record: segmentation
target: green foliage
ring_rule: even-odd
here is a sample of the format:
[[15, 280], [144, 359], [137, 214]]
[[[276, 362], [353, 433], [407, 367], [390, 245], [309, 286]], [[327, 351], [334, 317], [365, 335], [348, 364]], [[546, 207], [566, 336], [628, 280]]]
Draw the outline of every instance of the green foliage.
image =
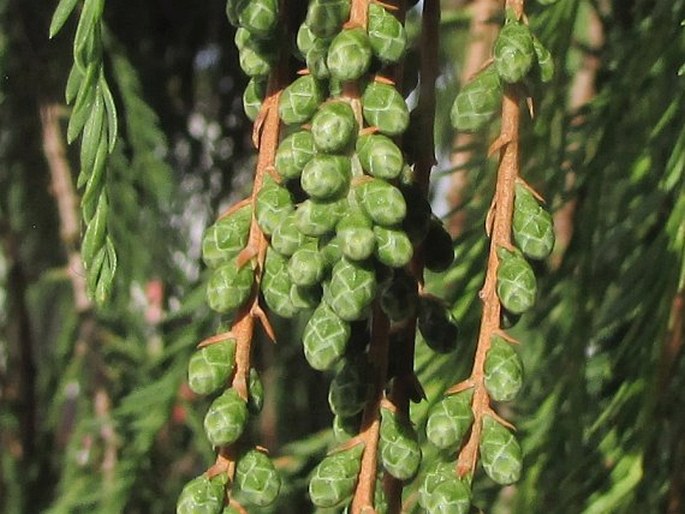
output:
[[372, 51], [368, 35], [362, 28], [344, 30], [337, 34], [331, 42], [328, 51], [326, 63], [332, 78], [342, 81], [347, 81], [356, 80], [363, 76], [368, 70], [371, 63]]
[[[67, 132], [67, 140], [71, 143], [82, 133], [80, 157], [81, 170], [77, 180], [78, 187], [84, 188], [81, 202], [82, 214], [86, 227], [81, 246], [81, 253], [88, 276], [87, 281], [88, 293], [97, 303], [102, 304], [108, 299], [112, 291], [118, 260], [113, 240], [110, 236], [108, 227], [110, 216], [106, 181], [107, 159], [117, 143], [118, 127], [117, 109], [105, 75], [103, 62], [102, 19], [105, 4], [105, 0], [90, 0], [85, 3], [79, 17], [79, 21], [74, 40], [74, 63], [71, 70], [67, 87], [67, 102], [73, 104]], [[50, 29], [51, 38], [57, 33], [75, 7], [75, 1], [62, 0], [54, 14]]]
[[480, 445], [480, 452], [483, 467], [487, 475], [498, 484], [504, 485], [514, 483], [520, 479], [522, 464], [522, 451], [513, 433], [491, 417], [487, 416], [483, 419], [482, 435]]
[[477, 74], [475, 78], [464, 86], [457, 96], [451, 110], [451, 123], [454, 128], [463, 131], [475, 131], [484, 127], [500, 109], [502, 100], [502, 88], [498, 74], [492, 65]]
[[533, 47], [535, 52], [540, 74], [540, 78], [542, 82], [548, 82], [552, 80], [554, 74], [555, 66], [551, 52], [546, 48], [538, 38], [533, 35]]
[[[273, 350], [257, 343], [254, 357], [267, 391], [261, 390], [256, 369], [250, 371], [250, 414], [264, 404], [265, 418], [245, 425], [240, 440], [269, 445], [272, 462], [264, 453], [242, 448], [235, 496], [257, 512], [309, 512], [308, 477], [315, 477], [312, 497], [327, 505], [344, 505], [356, 484], [361, 446], [344, 466], [313, 469], [333, 442], [327, 405], [328, 382], [305, 364], [298, 341], [306, 326], [305, 355], [320, 369], [344, 368], [357, 353], [367, 356], [368, 320], [344, 321], [325, 303], [340, 295], [333, 269], [344, 260], [374, 274], [375, 297], [401, 334], [419, 305], [419, 334], [415, 369], [427, 397], [410, 408], [424, 456], [418, 479], [406, 485], [407, 512], [497, 512], [602, 513], [663, 512], [682, 495], [677, 473], [683, 463], [683, 353], [677, 342], [684, 271], [683, 106], [684, 2], [662, 0], [606, 3], [571, 0], [526, 2], [527, 19], [509, 22], [523, 39], [499, 36], [494, 63], [461, 87], [454, 83], [467, 60], [469, 10], [443, 5], [437, 107], [438, 170], [448, 168], [451, 106], [458, 130], [474, 130], [470, 160], [458, 169], [469, 178], [462, 196], [463, 233], [452, 244], [424, 198], [406, 183], [421, 141], [403, 103], [416, 84], [420, 16], [412, 9], [404, 26], [380, 3], [371, 2], [368, 34], [371, 73], [389, 76], [386, 65], [401, 61], [406, 77], [395, 84], [362, 84], [364, 123], [381, 129], [330, 149], [315, 145], [310, 123], [340, 90], [328, 71], [329, 46], [349, 17], [350, 1], [320, 1], [287, 5], [300, 29], [297, 46], [311, 74], [282, 98], [282, 117], [292, 125], [283, 135], [275, 168], [283, 180], [275, 197], [288, 198], [282, 211], [262, 210], [261, 222], [272, 235], [261, 291], [270, 314], [280, 342]], [[188, 376], [189, 367], [211, 366], [203, 384], [228, 384], [230, 352], [216, 360], [194, 346], [208, 334], [227, 329], [232, 314], [216, 315], [205, 306], [206, 283], [244, 248], [251, 213], [245, 208], [213, 225], [202, 242], [199, 233], [222, 203], [246, 196], [251, 162], [246, 156], [250, 132], [240, 106], [255, 120], [266, 95], [266, 74], [284, 48], [271, 26], [277, 2], [129, 3], [65, 0], [44, 3], [0, 1], [0, 106], [0, 389], [1, 512], [172, 512], [177, 498], [188, 512], [236, 512], [224, 506], [225, 486], [200, 476], [214, 454], [204, 434], [203, 419], [211, 400], [190, 394], [184, 381], [203, 395], [211, 389]], [[545, 198], [544, 204], [519, 185], [511, 241], [521, 253], [515, 272], [502, 278], [499, 296], [508, 301], [503, 327], [521, 343], [520, 347], [496, 338], [485, 362], [487, 391], [517, 427], [516, 434], [486, 416], [481, 458], [486, 472], [458, 479], [456, 462], [442, 460], [465, 436], [471, 426], [463, 399], [453, 415], [446, 404], [469, 391], [443, 397], [443, 390], [468, 375], [480, 312], [486, 241], [482, 229], [492, 194], [495, 160], [486, 161], [486, 148], [496, 135], [501, 84], [472, 95], [475, 82], [495, 70], [533, 100], [535, 120], [524, 115], [520, 143], [523, 178]], [[51, 186], [36, 105], [65, 94], [72, 114], [64, 135], [80, 144], [62, 153], [80, 175], [74, 179], [83, 200], [82, 254], [87, 262], [88, 286], [102, 307], [77, 310], [72, 285], [75, 267], [66, 259], [77, 247], [73, 238], [60, 242], [59, 190]], [[429, 305], [407, 268], [388, 270], [396, 262], [376, 254], [375, 232], [402, 230], [416, 249], [429, 248], [426, 289], [448, 300]], [[302, 170], [321, 149], [350, 160], [349, 176], [332, 199], [315, 199], [318, 177], [302, 191]], [[295, 286], [289, 271], [291, 256], [305, 246], [325, 261], [316, 287]], [[571, 103], [577, 75], [597, 67], [593, 91], [583, 107]], [[360, 431], [361, 415], [336, 417], [337, 436], [348, 439]], [[566, 213], [569, 230], [553, 244], [550, 217]], [[334, 316], [315, 338], [310, 323], [320, 308]], [[535, 303], [520, 316], [522, 298], [535, 280]], [[597, 7], [603, 43], [589, 40]], [[367, 201], [367, 175], [384, 183]], [[224, 12], [240, 30], [236, 52]], [[521, 474], [518, 483], [505, 494], [491, 481], [509, 482]], [[274, 468], [280, 477], [280, 494], [270, 506], [260, 507], [275, 495]], [[255, 76], [245, 93], [242, 66]], [[151, 301], [156, 284], [163, 289], [161, 304]], [[376, 509], [381, 513], [385, 501], [377, 484]], [[434, 198], [443, 197], [443, 185], [434, 183]], [[372, 306], [352, 308], [363, 319]]]
[[553, 223], [551, 215], [540, 205], [529, 190], [525, 186], [518, 184], [516, 188], [515, 205], [513, 219], [513, 234], [516, 244], [523, 254], [532, 259], [543, 259], [549, 256], [553, 249], [555, 240]]
[[51, 23], [49, 32], [50, 38], [54, 37], [60, 30], [75, 8], [79, 0], [61, 0], [55, 9]]
[[179, 497], [176, 510], [177, 514], [218, 514], [222, 511], [224, 491], [224, 485], [218, 478], [211, 480], [203, 475], [189, 482], [183, 489]]
[[308, 363], [315, 369], [320, 370], [330, 369], [343, 355], [350, 336], [350, 325], [342, 319], [329, 307], [325, 303], [321, 303], [316, 309], [306, 325], [303, 337], [304, 353]]
[[532, 35], [528, 26], [521, 22], [514, 20], [508, 20], [500, 32], [494, 46], [493, 52], [495, 69], [502, 80], [508, 83], [514, 83], [519, 81], [525, 77], [531, 68], [535, 58], [535, 54]]
[[534, 273], [530, 266], [519, 252], [500, 248], [497, 253], [500, 262], [497, 271], [497, 293], [503, 307], [508, 311], [514, 314], [521, 314], [530, 309], [534, 304], [537, 292], [537, 285]]
[[368, 31], [369, 41], [374, 54], [382, 63], [395, 63], [400, 61], [406, 51], [407, 41], [406, 31], [404, 27], [394, 15], [390, 13], [383, 7], [374, 3], [370, 3], [368, 13]]
[[368, 400], [370, 389], [370, 371], [368, 363], [364, 357], [360, 357], [353, 360], [345, 360], [342, 366], [337, 372], [331, 383], [329, 391], [328, 400], [331, 411], [337, 416], [341, 418], [349, 418], [362, 411]]
[[387, 84], [372, 82], [364, 89], [362, 98], [363, 112], [364, 118], [369, 125], [375, 127], [383, 134], [390, 136], [397, 136], [407, 129], [409, 122], [409, 113], [405, 102], [403, 98], [393, 86]]
[[309, 495], [313, 504], [319, 507], [333, 507], [338, 506], [351, 498], [357, 479], [360, 467], [360, 460], [364, 449], [363, 445], [357, 444], [351, 448], [334, 453], [323, 460], [315, 469], [309, 483]]
[[311, 75], [306, 75], [297, 79], [282, 92], [279, 102], [279, 114], [284, 123], [289, 124], [296, 124], [305, 122], [312, 117], [323, 100], [323, 92], [322, 87], [318, 80]]
[[472, 391], [466, 391], [447, 396], [432, 407], [428, 417], [426, 428], [426, 435], [430, 442], [440, 449], [454, 450], [460, 446], [465, 436], [468, 432], [473, 422], [473, 413], [471, 409]]
[[235, 353], [235, 340], [229, 339], [208, 346], [200, 349], [194, 353], [189, 362], [188, 367], [188, 385], [194, 393], [206, 395], [214, 392], [225, 385], [233, 370]]
[[509, 401], [514, 399], [518, 393], [522, 385], [523, 379], [523, 366], [519, 356], [512, 344], [496, 336], [491, 342], [491, 346], [486, 355], [486, 359], [484, 367], [485, 373], [485, 386], [491, 398], [496, 401]]
[[272, 504], [278, 495], [281, 487], [281, 480], [270, 458], [263, 453], [257, 450], [250, 450], [239, 458], [236, 468], [235, 478], [239, 493], [246, 503], [259, 506], [266, 506]]
[[214, 400], [210, 406], [204, 419], [204, 425], [207, 437], [214, 446], [221, 446], [229, 444], [237, 440], [242, 433], [244, 429], [248, 414], [246, 403], [238, 394], [234, 389], [229, 389], [220, 396]]
[[408, 480], [414, 477], [418, 471], [421, 461], [422, 454], [418, 440], [418, 436], [408, 420], [402, 419], [400, 415], [382, 407], [381, 413], [380, 442], [380, 460], [385, 470], [394, 477], [400, 480]]

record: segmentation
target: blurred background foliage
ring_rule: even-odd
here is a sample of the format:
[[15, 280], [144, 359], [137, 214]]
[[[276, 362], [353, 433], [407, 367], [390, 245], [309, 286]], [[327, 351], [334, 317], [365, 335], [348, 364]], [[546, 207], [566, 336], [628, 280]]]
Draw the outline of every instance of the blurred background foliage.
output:
[[[242, 112], [241, 97], [244, 84], [222, 0], [188, 1], [106, 2], [106, 70], [120, 114], [121, 136], [109, 165], [108, 186], [116, 220], [111, 228], [121, 263], [111, 303], [99, 310], [77, 301], [78, 280], [68, 259], [76, 248], [65, 229], [47, 144], [45, 108], [55, 108], [64, 133], [67, 116], [63, 93], [70, 66], [74, 20], [51, 42], [47, 37], [54, 1], [0, 0], [0, 511], [5, 513], [172, 512], [181, 485], [204, 470], [214, 457], [201, 428], [205, 405], [184, 386], [187, 361], [196, 342], [212, 333], [219, 321], [205, 305], [199, 246], [202, 231], [221, 209], [247, 194], [254, 160], [249, 124]], [[558, 245], [552, 258], [540, 268], [540, 302], [512, 330], [520, 340], [527, 378], [518, 401], [501, 409], [517, 425], [526, 457], [522, 482], [503, 489], [477, 475], [475, 505], [490, 513], [685, 513], [685, 361], [683, 357], [685, 256], [685, 78], [677, 76], [685, 61], [685, 0], [531, 0], [526, 5], [532, 27], [554, 56], [557, 70], [553, 83], [533, 92], [535, 120], [525, 122], [523, 176], [544, 195], [556, 218]], [[472, 17], [486, 1], [443, 0], [436, 128], [439, 160], [432, 195], [453, 230], [457, 257], [451, 270], [428, 278], [431, 290], [448, 298], [461, 325], [461, 348], [451, 356], [436, 356], [418, 342], [416, 365], [429, 399], [413, 407], [412, 418], [421, 428], [427, 410], [446, 388], [468, 375], [476, 338], [486, 246], [482, 222], [492, 194], [495, 163], [485, 155], [495, 132], [480, 134], [461, 149], [446, 119], [475, 39], [469, 35]], [[286, 480], [280, 501], [270, 512], [308, 512], [305, 478], [330, 445], [327, 377], [307, 367], [298, 341], [301, 325], [276, 319], [279, 345], [257, 344], [257, 357], [266, 387], [266, 406], [252, 430], [255, 442], [269, 448]], [[77, 168], [78, 149], [57, 141], [66, 151], [61, 160]], [[418, 36], [420, 16], [413, 10], [408, 17], [409, 33]], [[415, 485], [406, 487], [407, 512], [415, 512]], [[425, 445], [426, 464], [438, 456]], [[409, 53], [406, 66], [417, 66], [416, 53]]]

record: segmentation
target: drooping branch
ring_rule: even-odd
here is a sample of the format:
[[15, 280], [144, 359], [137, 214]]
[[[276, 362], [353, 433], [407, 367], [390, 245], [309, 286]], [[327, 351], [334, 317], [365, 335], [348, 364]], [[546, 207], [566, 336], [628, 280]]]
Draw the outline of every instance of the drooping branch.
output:
[[[60, 126], [60, 113], [62, 109], [59, 105], [44, 103], [40, 108], [43, 149], [50, 173], [51, 181], [51, 189], [57, 204], [60, 226], [60, 234], [67, 256], [68, 275], [71, 282], [76, 312], [82, 315], [77, 342], [83, 343], [83, 348], [93, 351], [92, 345], [97, 326], [97, 322], [92, 311], [94, 305], [88, 296], [85, 272], [79, 246], [81, 218], [79, 214], [79, 200], [74, 187], [70, 166], [67, 158], [64, 140]], [[114, 471], [118, 458], [118, 450], [117, 435], [111, 417], [111, 400], [105, 385], [101, 383], [96, 385], [93, 401], [93, 409], [100, 426], [100, 436], [104, 442], [103, 457], [101, 467], [105, 484], [110, 485], [114, 483]], [[96, 382], [102, 382], [101, 374], [96, 373]]]
[[[423, 7], [420, 52], [421, 57], [419, 98], [417, 108], [419, 132], [422, 139], [418, 145], [414, 173], [415, 183], [424, 196], [428, 195], [430, 174], [436, 162], [434, 150], [435, 98], [435, 86], [439, 70], [438, 63], [440, 5], [437, 0], [426, 0]], [[397, 364], [396, 375], [388, 395], [388, 400], [401, 416], [409, 417], [409, 399], [421, 394], [420, 387], [414, 373], [414, 359], [417, 319], [414, 315], [403, 329], [404, 336], [397, 348]], [[402, 483], [388, 474], [385, 478], [384, 483], [389, 512], [400, 512], [402, 499]], [[412, 274], [416, 278], [419, 291], [423, 288], [424, 276], [424, 249], [422, 245], [416, 250], [410, 266]]]
[[[265, 315], [259, 304], [259, 297], [258, 292], [268, 245], [268, 240], [253, 216], [247, 246], [238, 257], [239, 264], [245, 259], [256, 258], [255, 267], [255, 285], [251, 298], [239, 313], [233, 326], [232, 331], [236, 338], [237, 345], [236, 362], [236, 370], [233, 381], [233, 386], [244, 399], [248, 398], [247, 387], [250, 369], [251, 343], [254, 331], [255, 319], [259, 319], [267, 323]], [[269, 87], [262, 111], [263, 123], [260, 128], [259, 143], [259, 153], [252, 194], [249, 201], [253, 204], [253, 213], [257, 194], [261, 190], [265, 177], [274, 166], [275, 156], [279, 140], [280, 124], [277, 108], [281, 87], [280, 80], [275, 74], [270, 79]]]
[[[278, 113], [278, 100], [283, 86], [283, 66], [279, 65], [270, 76], [266, 96], [259, 116], [255, 122], [253, 139], [258, 149], [258, 156], [252, 192], [248, 200], [252, 205], [253, 217], [250, 226], [247, 245], [237, 258], [238, 266], [254, 266], [255, 281], [250, 298], [239, 311], [229, 332], [212, 337], [204, 342], [209, 344], [231, 338], [236, 341], [235, 369], [231, 385], [243, 400], [248, 401], [249, 395], [249, 377], [251, 368], [252, 350], [256, 321], [260, 321], [269, 337], [273, 338], [273, 332], [259, 301], [259, 291], [268, 245], [268, 240], [254, 217], [256, 197], [263, 185], [266, 175], [274, 172], [275, 156], [279, 141], [281, 124]], [[215, 464], [206, 472], [209, 477], [226, 472], [229, 481], [233, 480], [237, 456], [233, 445], [220, 449]]]
[[[485, 374], [484, 369], [486, 356], [494, 336], [501, 332], [500, 326], [501, 304], [496, 289], [499, 260], [497, 253], [498, 248], [511, 248], [511, 234], [516, 180], [519, 175], [519, 133], [521, 113], [521, 100], [516, 85], [505, 86], [502, 108], [502, 122], [500, 135], [492, 146], [493, 150], [499, 149], [500, 155], [495, 191], [488, 218], [488, 229], [491, 239], [484, 286], [480, 293], [483, 309], [474, 363], [470, 377], [464, 382], [455, 387], [453, 391], [473, 388], [472, 409], [474, 420], [469, 438], [459, 454], [457, 462], [457, 472], [460, 477], [473, 476], [477, 462], [484, 416], [488, 415], [498, 419], [490, 404], [490, 399], [485, 386]], [[523, 14], [523, 2], [519, 0], [507, 1], [505, 7], [513, 9], [519, 19]]]
[[[420, 86], [419, 98], [417, 107], [419, 130], [422, 140], [418, 145], [414, 173], [415, 184], [419, 187], [423, 194], [427, 196], [431, 171], [436, 162], [434, 150], [435, 94], [435, 85], [438, 73], [438, 47], [439, 43], [438, 32], [440, 17], [440, 4], [433, 0], [429, 0], [424, 3], [422, 20]], [[415, 385], [413, 370], [416, 318], [414, 317], [408, 324], [403, 344], [399, 351], [397, 377], [389, 396], [390, 400], [400, 412], [408, 413], [409, 393]], [[411, 270], [421, 289], [423, 284], [424, 248], [420, 247], [416, 251], [411, 264]]]
[[493, 415], [488, 394], [484, 382], [484, 369], [485, 359], [493, 337], [500, 331], [501, 304], [496, 291], [496, 276], [499, 263], [497, 248], [511, 248], [511, 226], [514, 203], [515, 182], [519, 174], [519, 127], [521, 110], [519, 98], [514, 86], [508, 86], [505, 91], [502, 112], [502, 130], [498, 141], [503, 145], [500, 151], [500, 163], [498, 168], [495, 195], [491, 204], [492, 222], [490, 247], [484, 286], [480, 293], [480, 297], [483, 303], [483, 311], [473, 368], [467, 385], [474, 390], [473, 405], [474, 422], [470, 437], [459, 455], [457, 467], [459, 475], [473, 474], [475, 470], [483, 418], [485, 414]]
[[[356, 439], [363, 441], [364, 447], [357, 487], [351, 503], [350, 510], [352, 514], [359, 514], [374, 510], [374, 500], [378, 462], [378, 449], [380, 433], [380, 404], [384, 395], [385, 383], [387, 379], [389, 338], [389, 321], [377, 301], [373, 308], [369, 350], [368, 356], [373, 375], [372, 391], [370, 400], [364, 409], [359, 434]], [[350, 16], [349, 24], [366, 29], [368, 21], [368, 12], [369, 0], [353, 0]], [[346, 86], [345, 93], [351, 100], [360, 128], [362, 127], [361, 104], [359, 98], [359, 87], [356, 82]]]

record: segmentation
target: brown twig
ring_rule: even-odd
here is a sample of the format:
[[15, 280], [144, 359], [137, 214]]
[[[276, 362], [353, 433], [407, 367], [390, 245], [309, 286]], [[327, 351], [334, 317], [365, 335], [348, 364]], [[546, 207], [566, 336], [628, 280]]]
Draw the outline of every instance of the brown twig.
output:
[[[380, 433], [380, 407], [385, 395], [385, 389], [388, 378], [388, 358], [390, 330], [390, 322], [376, 301], [373, 309], [370, 342], [368, 357], [373, 371], [374, 381], [370, 398], [364, 410], [359, 434], [354, 440], [363, 442], [364, 448], [358, 482], [350, 507], [351, 514], [366, 514], [375, 512], [374, 500], [378, 463], [378, 448]], [[367, 27], [369, 0], [353, 0], [349, 22], [349, 26]], [[360, 132], [364, 132], [359, 95], [359, 87], [356, 82], [345, 85], [344, 93], [351, 101], [359, 124]], [[394, 13], [398, 17], [404, 17], [404, 1], [384, 3], [385, 8], [392, 6], [397, 8]], [[396, 67], [395, 73], [400, 73], [399, 67]]]
[[267, 333], [272, 333], [259, 302], [259, 290], [268, 243], [267, 238], [256, 221], [255, 208], [256, 198], [263, 185], [266, 176], [273, 168], [280, 135], [280, 120], [278, 114], [278, 101], [282, 87], [280, 74], [277, 70], [270, 78], [267, 95], [262, 110], [264, 120], [259, 140], [260, 145], [251, 200], [253, 207], [253, 214], [247, 246], [244, 251], [250, 251], [256, 256], [255, 269], [255, 286], [250, 299], [237, 317], [231, 331], [235, 334], [237, 344], [236, 363], [236, 370], [233, 380], [233, 386], [244, 399], [248, 399], [248, 385], [250, 368], [251, 344], [256, 319], [264, 324]]
[[51, 190], [57, 203], [60, 225], [60, 235], [67, 254], [69, 277], [72, 283], [75, 307], [78, 313], [84, 313], [92, 308], [92, 303], [87, 295], [86, 276], [79, 250], [80, 230], [79, 199], [74, 188], [71, 170], [67, 159], [65, 145], [60, 126], [60, 115], [61, 107], [56, 104], [43, 104], [40, 108], [43, 148], [46, 160], [49, 168], [51, 180]]
[[[380, 429], [380, 403], [384, 393], [388, 365], [389, 321], [377, 303], [373, 310], [372, 318], [371, 339], [369, 350], [369, 360], [373, 370], [374, 382], [370, 400], [364, 410], [359, 434], [355, 439], [363, 442], [364, 448], [358, 480], [358, 484], [353, 497], [350, 509], [352, 514], [375, 512], [374, 505], [374, 499], [378, 459], [378, 448]], [[350, 82], [345, 84], [343, 93], [351, 102], [360, 131], [364, 130], [359, 88], [358, 82]], [[353, 0], [350, 17], [348, 25], [366, 28], [368, 21], [368, 10], [369, 0]]]
[[[82, 315], [79, 331], [78, 340], [85, 343], [84, 347], [91, 351], [97, 324], [92, 311], [93, 305], [87, 294], [86, 277], [79, 249], [81, 219], [79, 213], [79, 200], [75, 190], [60, 124], [60, 113], [63, 109], [58, 104], [41, 104], [40, 111], [43, 148], [50, 172], [51, 182], [51, 189], [57, 203], [60, 225], [60, 235], [67, 254], [68, 266], [68, 273], [72, 286], [76, 311]], [[117, 435], [111, 419], [111, 399], [103, 383], [96, 387], [93, 399], [93, 410], [100, 423], [100, 436], [104, 444], [103, 458], [101, 465], [104, 482], [109, 485], [113, 484], [115, 470], [118, 458], [118, 448]], [[97, 376], [96, 381], [100, 382], [104, 378]]]
[[[657, 375], [656, 394], [663, 399], [673, 377], [673, 371], [682, 354], [685, 337], [685, 291], [678, 291], [672, 301], [669, 324], [669, 329], [662, 348]], [[676, 456], [670, 475], [667, 499], [667, 514], [676, 514], [682, 511], [684, 502], [685, 470], [685, 441], [679, 437], [672, 445], [672, 455]]]
[[367, 28], [368, 18], [368, 6], [371, 0], [352, 0], [350, 15], [348, 24], [364, 28]]
[[[497, 248], [511, 246], [511, 227], [513, 211], [515, 185], [519, 172], [519, 129], [521, 113], [520, 99], [514, 86], [506, 86], [502, 108], [502, 122], [501, 133], [494, 145], [500, 147], [500, 156], [495, 193], [491, 206], [492, 218], [491, 241], [484, 286], [480, 293], [480, 297], [483, 303], [483, 311], [475, 358], [471, 375], [467, 381], [474, 391], [472, 407], [474, 418], [473, 426], [468, 440], [460, 452], [457, 461], [457, 472], [460, 477], [473, 476], [477, 462], [483, 418], [486, 415], [495, 415], [490, 406], [490, 400], [484, 382], [484, 367], [486, 354], [490, 347], [493, 336], [501, 332], [500, 323], [501, 305], [496, 292], [496, 275], [499, 262], [497, 255]], [[512, 8], [520, 18], [523, 13], [523, 0], [507, 0], [506, 6]]]
[[[267, 93], [260, 113], [255, 123], [254, 140], [258, 145], [258, 156], [252, 192], [249, 201], [253, 207], [253, 213], [247, 245], [237, 258], [237, 262], [246, 265], [252, 265], [254, 269], [255, 283], [250, 298], [239, 311], [229, 333], [236, 341], [235, 369], [231, 385], [246, 402], [249, 396], [249, 377], [251, 366], [252, 346], [256, 321], [260, 321], [268, 335], [272, 336], [273, 332], [259, 302], [259, 290], [268, 244], [267, 238], [257, 223], [255, 215], [255, 204], [257, 195], [263, 185], [266, 175], [272, 173], [280, 135], [280, 120], [278, 114], [278, 101], [282, 87], [283, 66], [279, 65], [269, 78]], [[237, 457], [234, 444], [220, 449], [215, 462], [206, 472], [209, 477], [226, 472], [229, 482], [233, 480]], [[209, 344], [226, 339], [226, 334], [219, 334], [207, 340]]]
[[373, 369], [374, 382], [371, 400], [364, 410], [360, 432], [357, 439], [363, 442], [365, 446], [356, 490], [351, 505], [351, 514], [365, 514], [375, 512], [374, 505], [374, 499], [377, 469], [378, 465], [378, 447], [380, 431], [380, 406], [383, 398], [388, 368], [389, 330], [389, 321], [377, 302], [373, 310], [372, 318], [371, 341], [369, 349], [369, 360]]
[[[354, 112], [356, 120], [361, 133], [363, 129], [363, 119], [359, 85], [357, 81], [348, 81], [343, 84], [343, 96], [349, 100]], [[349, 19], [346, 25], [353, 27], [360, 27], [366, 29], [368, 22], [368, 5], [370, 0], [353, 0]]]
[[115, 476], [115, 470], [118, 458], [118, 450], [117, 435], [111, 417], [111, 402], [109, 394], [103, 386], [96, 390], [94, 397], [94, 410], [97, 418], [100, 422], [100, 436], [104, 443], [104, 449], [101, 466], [104, 483], [109, 487], [114, 486]]
[[671, 306], [670, 318], [669, 323], [670, 327], [665, 341], [663, 345], [658, 367], [657, 382], [657, 390], [660, 395], [664, 394], [672, 378], [674, 364], [678, 361], [679, 356], [682, 351], [685, 339], [685, 290], [678, 292], [673, 298]]

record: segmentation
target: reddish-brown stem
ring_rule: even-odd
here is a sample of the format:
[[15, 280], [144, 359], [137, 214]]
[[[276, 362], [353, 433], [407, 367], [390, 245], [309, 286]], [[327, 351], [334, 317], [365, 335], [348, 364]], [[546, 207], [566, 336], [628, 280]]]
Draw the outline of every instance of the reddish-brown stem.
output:
[[[369, 351], [369, 360], [372, 367], [375, 381], [371, 398], [364, 411], [360, 431], [357, 439], [363, 442], [364, 447], [357, 487], [352, 501], [350, 510], [352, 514], [359, 514], [363, 512], [374, 511], [374, 498], [378, 460], [377, 456], [380, 430], [380, 423], [379, 410], [387, 376], [387, 356], [389, 332], [389, 321], [378, 305], [375, 305], [372, 316], [371, 341]], [[349, 23], [352, 26], [366, 27], [368, 19], [368, 8], [369, 0], [353, 0]], [[364, 130], [363, 123], [362, 108], [359, 95], [359, 85], [355, 82], [345, 84], [344, 95], [351, 101], [360, 130]]]
[[[343, 83], [343, 96], [349, 100], [355, 114], [355, 118], [358, 124], [360, 131], [363, 130], [363, 118], [360, 97], [359, 84], [355, 81], [351, 81]], [[359, 27], [366, 28], [368, 21], [368, 8], [369, 0], [353, 0], [349, 19], [346, 25], [352, 27]]]
[[[241, 255], [248, 256], [244, 264], [254, 266], [255, 282], [250, 298], [239, 311], [230, 331], [230, 336], [236, 340], [235, 370], [231, 385], [246, 402], [249, 396], [249, 377], [251, 366], [252, 345], [256, 320], [262, 321], [268, 334], [271, 330], [259, 304], [259, 290], [268, 244], [268, 240], [257, 223], [254, 215], [256, 198], [263, 185], [266, 175], [272, 173], [280, 132], [280, 121], [277, 107], [282, 85], [283, 73], [280, 66], [270, 77], [266, 96], [259, 117], [255, 123], [254, 138], [258, 145], [258, 157], [252, 191], [249, 201], [253, 207], [253, 215], [247, 244]], [[230, 482], [233, 478], [236, 462], [235, 448], [231, 445], [220, 449], [214, 464], [206, 473], [209, 477], [225, 472]], [[210, 344], [225, 339], [227, 334], [221, 334], [211, 339]]]
[[366, 28], [368, 20], [368, 6], [371, 0], [353, 0], [352, 3], [349, 20], [348, 24], [355, 26]]
[[358, 479], [358, 484], [351, 505], [351, 514], [362, 514], [368, 512], [375, 512], [374, 505], [375, 486], [378, 463], [378, 447], [380, 431], [380, 407], [384, 392], [387, 377], [389, 338], [389, 320], [376, 302], [373, 311], [372, 318], [371, 341], [369, 349], [369, 360], [373, 369], [374, 382], [373, 394], [364, 411], [360, 432], [357, 439], [364, 443], [364, 452], [362, 457], [361, 468]]
[[[490, 347], [492, 337], [500, 331], [500, 322], [501, 306], [496, 291], [496, 274], [498, 265], [497, 248], [511, 246], [511, 223], [513, 212], [515, 184], [519, 171], [519, 148], [520, 100], [514, 86], [508, 86], [505, 90], [502, 109], [502, 127], [499, 139], [501, 143], [500, 156], [495, 193], [491, 209], [493, 214], [490, 249], [484, 286], [480, 293], [483, 309], [479, 335], [472, 373], [468, 380], [472, 386], [474, 392], [472, 408], [474, 416], [474, 423], [469, 439], [459, 454], [457, 464], [457, 473], [462, 477], [473, 474], [477, 463], [483, 416], [492, 413], [489, 397], [484, 384], [484, 367], [486, 354]], [[507, 2], [508, 6], [522, 8], [522, 2]]]
[[[268, 240], [257, 223], [253, 214], [248, 241], [246, 249], [253, 252], [256, 257], [254, 264], [255, 284], [251, 297], [244, 307], [239, 312], [231, 330], [236, 340], [236, 367], [232, 385], [243, 399], [247, 400], [251, 355], [251, 348], [254, 331], [255, 319], [259, 317], [260, 308], [258, 295], [264, 262], [268, 245]], [[253, 213], [257, 194], [261, 189], [266, 175], [273, 166], [279, 139], [280, 125], [277, 108], [280, 91], [280, 79], [274, 74], [270, 80], [267, 96], [263, 105], [263, 122], [259, 139], [259, 152], [253, 188], [250, 200], [253, 205]]]

